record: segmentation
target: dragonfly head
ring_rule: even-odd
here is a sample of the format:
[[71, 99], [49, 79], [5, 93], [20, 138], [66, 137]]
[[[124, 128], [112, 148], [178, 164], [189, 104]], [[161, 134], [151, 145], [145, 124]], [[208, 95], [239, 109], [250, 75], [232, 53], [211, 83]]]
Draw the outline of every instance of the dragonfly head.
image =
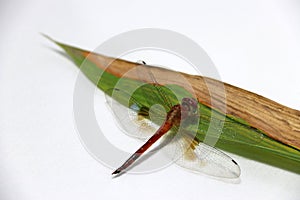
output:
[[192, 98], [183, 98], [181, 103], [182, 111], [192, 113], [196, 113], [198, 110], [198, 101], [196, 99]]

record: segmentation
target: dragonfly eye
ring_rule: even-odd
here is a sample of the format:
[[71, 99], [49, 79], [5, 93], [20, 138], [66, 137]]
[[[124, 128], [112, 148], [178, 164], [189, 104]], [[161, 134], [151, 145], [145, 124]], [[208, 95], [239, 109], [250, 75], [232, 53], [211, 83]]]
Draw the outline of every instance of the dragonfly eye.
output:
[[193, 111], [191, 112], [196, 113], [197, 111], [197, 107], [198, 103], [196, 99], [192, 98], [183, 98], [182, 101], [182, 105], [186, 111]]
[[187, 104], [183, 102], [182, 105], [182, 110], [185, 111], [190, 111], [190, 106]]

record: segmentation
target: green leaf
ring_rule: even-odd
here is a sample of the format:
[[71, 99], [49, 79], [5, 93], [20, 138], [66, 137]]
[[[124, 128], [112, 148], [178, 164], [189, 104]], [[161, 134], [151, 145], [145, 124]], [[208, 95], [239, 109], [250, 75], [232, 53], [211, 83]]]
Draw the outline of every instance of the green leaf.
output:
[[[300, 151], [277, 141], [269, 137], [259, 130], [250, 126], [242, 119], [232, 116], [226, 116], [204, 105], [200, 104], [200, 120], [197, 133], [197, 138], [201, 141], [207, 136], [207, 139], [215, 139], [219, 138], [215, 146], [223, 150], [251, 159], [287, 170], [300, 174]], [[111, 95], [110, 89], [115, 87], [116, 83], [121, 79], [117, 75], [104, 71], [99, 67], [99, 63], [86, 59], [89, 52], [67, 45], [55, 41], [50, 38], [48, 38], [64, 49], [67, 54], [72, 58], [74, 62], [89, 79], [101, 90]], [[143, 90], [138, 90], [133, 94], [133, 98], [149, 108], [154, 102], [148, 101], [156, 99], [157, 91], [152, 85], [148, 84], [143, 87]], [[141, 83], [136, 79], [122, 78], [123, 83], [129, 88], [134, 88]], [[190, 95], [186, 90], [176, 85], [167, 85], [168, 87], [178, 91], [182, 94]], [[178, 103], [176, 99], [172, 98], [172, 94], [166, 87], [160, 86], [166, 95], [167, 94], [173, 104]], [[118, 102], [127, 106], [125, 97], [119, 96], [120, 97], [115, 97]], [[212, 126], [212, 131], [207, 135], [209, 124]], [[218, 128], [220, 124], [224, 124], [223, 129]], [[212, 113], [214, 113], [214, 118], [211, 119]], [[148, 96], [153, 94], [153, 99]], [[147, 93], [147, 98], [144, 94]], [[100, 75], [101, 77], [99, 82]]]

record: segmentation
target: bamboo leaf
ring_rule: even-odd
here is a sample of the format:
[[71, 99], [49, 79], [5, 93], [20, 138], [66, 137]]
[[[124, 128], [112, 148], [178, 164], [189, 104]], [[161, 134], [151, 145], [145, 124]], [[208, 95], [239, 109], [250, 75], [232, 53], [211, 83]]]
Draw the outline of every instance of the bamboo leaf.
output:
[[[300, 116], [299, 111], [291, 109], [276, 103], [263, 97], [239, 88], [224, 83], [227, 94], [227, 102], [230, 107], [228, 113], [220, 113], [218, 107], [212, 108], [207, 99], [200, 100], [200, 120], [197, 133], [197, 138], [202, 141], [207, 133], [209, 125], [222, 123], [223, 129], [221, 130], [216, 127], [208, 137], [212, 139], [219, 138], [216, 147], [235, 154], [300, 174], [300, 161], [299, 140], [300, 136], [299, 132]], [[97, 54], [57, 42], [49, 38], [64, 50], [74, 61], [78, 67], [84, 65], [81, 70], [98, 88], [110, 95], [110, 89], [115, 87], [116, 83], [122, 78], [123, 83], [129, 88], [135, 88], [142, 81], [136, 76], [121, 76], [138, 64], [123, 60], [112, 58]], [[182, 94], [189, 96], [189, 91], [181, 84], [171, 80], [165, 80], [161, 77], [170, 77], [175, 76], [173, 71], [152, 67], [153, 72], [157, 71], [156, 75], [160, 78], [161, 88], [170, 98], [173, 104], [178, 103], [175, 98], [172, 98], [172, 94], [164, 85], [178, 91]], [[136, 99], [144, 105], [149, 105], [149, 99], [155, 99], [157, 91], [151, 84], [146, 84], [142, 90], [138, 90], [133, 94], [133, 98]], [[200, 85], [204, 82], [200, 76], [194, 76], [181, 73], [187, 77], [196, 88], [202, 88], [198, 92], [201, 97], [209, 96], [209, 92]], [[125, 104], [125, 100], [123, 96], [115, 97], [120, 103]], [[153, 95], [155, 98], [146, 98], [145, 93]], [[218, 81], [211, 79], [206, 79], [214, 83]], [[256, 110], [262, 110], [267, 112], [260, 113]], [[211, 119], [212, 112], [216, 117]], [[289, 126], [283, 124], [288, 121]], [[100, 74], [103, 74], [98, 82]], [[277, 118], [270, 114], [276, 114]], [[105, 67], [109, 67], [104, 71]], [[151, 66], [145, 66], [146, 68]]]

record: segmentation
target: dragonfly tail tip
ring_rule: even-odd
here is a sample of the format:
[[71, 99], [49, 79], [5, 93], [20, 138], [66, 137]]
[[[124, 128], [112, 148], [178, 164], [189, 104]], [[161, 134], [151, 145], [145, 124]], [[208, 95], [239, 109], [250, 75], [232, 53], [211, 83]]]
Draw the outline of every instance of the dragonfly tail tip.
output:
[[111, 174], [114, 175], [119, 174], [121, 171], [118, 169], [116, 170]]

